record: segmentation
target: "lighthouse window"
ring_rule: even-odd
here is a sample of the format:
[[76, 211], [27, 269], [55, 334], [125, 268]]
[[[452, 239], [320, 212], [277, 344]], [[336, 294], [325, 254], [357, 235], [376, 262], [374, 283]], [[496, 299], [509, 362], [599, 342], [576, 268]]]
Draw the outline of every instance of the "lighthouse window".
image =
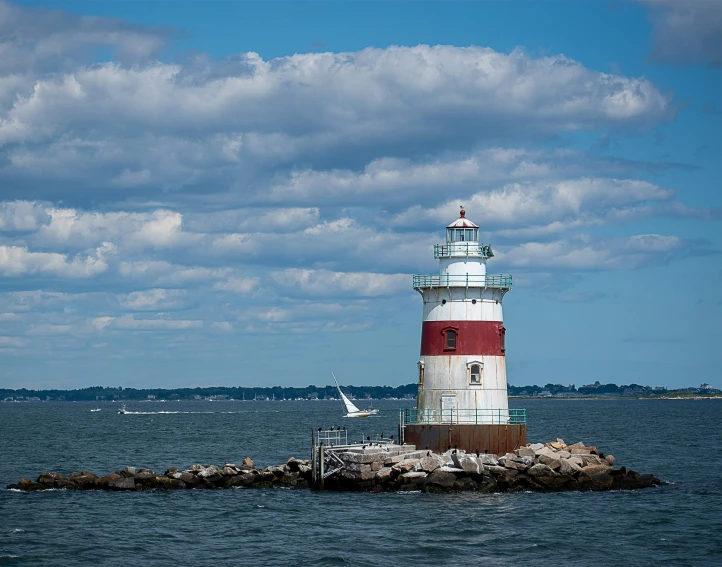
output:
[[470, 382], [473, 384], [481, 384], [481, 369], [480, 365], [475, 364], [470, 367]]
[[456, 349], [456, 340], [457, 336], [456, 331], [452, 330], [447, 330], [445, 338], [445, 349]]
[[505, 329], [503, 326], [499, 329], [500, 343], [500, 348], [501, 352], [505, 352]]

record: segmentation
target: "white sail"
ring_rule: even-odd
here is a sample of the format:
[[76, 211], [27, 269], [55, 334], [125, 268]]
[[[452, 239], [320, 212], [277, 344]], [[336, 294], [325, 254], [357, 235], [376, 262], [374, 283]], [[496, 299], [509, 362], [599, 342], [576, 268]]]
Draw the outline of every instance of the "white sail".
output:
[[339, 394], [346, 408], [347, 414], [359, 413], [360, 411], [342, 391], [335, 377], [335, 375], [332, 371], [332, 375], [336, 384]]

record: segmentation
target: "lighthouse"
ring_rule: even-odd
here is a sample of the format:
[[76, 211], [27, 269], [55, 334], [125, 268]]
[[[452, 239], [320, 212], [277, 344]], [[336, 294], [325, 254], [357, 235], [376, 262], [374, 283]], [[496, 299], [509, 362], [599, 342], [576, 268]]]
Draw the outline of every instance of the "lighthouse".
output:
[[439, 274], [413, 276], [413, 288], [421, 294], [423, 305], [420, 356], [418, 362], [418, 391], [416, 408], [402, 410], [400, 428], [405, 442], [438, 451], [445, 451], [450, 447], [464, 450], [503, 454], [526, 443], [526, 410], [509, 408], [507, 392], [505, 328], [503, 321], [502, 300], [512, 287], [512, 277], [508, 275], [491, 275], [487, 273], [487, 261], [494, 256], [490, 245], [479, 242], [479, 227], [468, 219], [462, 206], [459, 218], [446, 227], [446, 243], [434, 245], [434, 257], [439, 260]]

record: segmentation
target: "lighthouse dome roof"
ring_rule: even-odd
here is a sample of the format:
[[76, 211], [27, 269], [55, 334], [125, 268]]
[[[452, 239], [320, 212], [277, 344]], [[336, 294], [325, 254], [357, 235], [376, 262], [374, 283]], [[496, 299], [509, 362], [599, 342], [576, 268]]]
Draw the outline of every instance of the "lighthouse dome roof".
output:
[[460, 217], [446, 227], [451, 229], [456, 228], [478, 228], [478, 225], [465, 218], [465, 210], [462, 208], [460, 211]]

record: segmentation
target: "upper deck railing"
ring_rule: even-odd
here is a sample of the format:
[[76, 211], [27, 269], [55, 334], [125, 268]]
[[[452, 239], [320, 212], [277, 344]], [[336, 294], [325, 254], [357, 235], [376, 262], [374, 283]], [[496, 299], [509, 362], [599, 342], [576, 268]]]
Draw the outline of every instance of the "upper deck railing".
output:
[[500, 424], [526, 424], [526, 409], [522, 408], [496, 409], [464, 408], [434, 409], [405, 408], [400, 410], [400, 425], [419, 424], [451, 423]]
[[467, 274], [455, 275], [444, 274], [446, 275], [413, 275], [413, 289], [440, 287], [480, 287], [506, 289], [511, 289], [512, 285], [512, 275], [471, 275]]
[[440, 258], [463, 257], [476, 257], [486, 259], [490, 258], [494, 256], [490, 246], [485, 244], [481, 244], [477, 242], [453, 242], [451, 243], [434, 245], [434, 256], [436, 259]]

